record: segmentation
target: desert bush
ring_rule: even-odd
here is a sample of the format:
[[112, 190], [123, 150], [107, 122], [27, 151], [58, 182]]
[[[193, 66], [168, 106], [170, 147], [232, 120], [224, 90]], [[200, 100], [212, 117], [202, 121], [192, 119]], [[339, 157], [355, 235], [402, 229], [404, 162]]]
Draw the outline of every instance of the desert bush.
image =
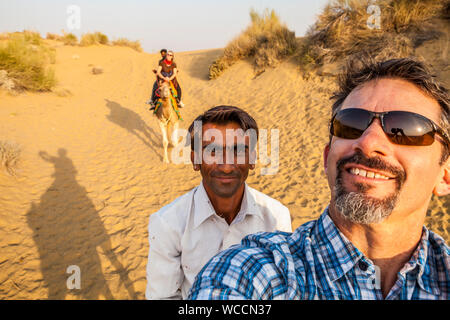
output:
[[274, 66], [284, 58], [292, 54], [296, 51], [297, 42], [295, 36], [295, 32], [289, 30], [280, 20], [275, 11], [266, 9], [261, 15], [254, 10], [250, 11], [251, 24], [238, 36], [229, 43], [224, 50], [223, 55], [213, 62], [209, 70], [209, 75], [210, 79], [214, 79], [221, 75], [225, 70], [239, 60], [247, 58], [253, 58], [253, 63], [256, 73], [263, 72], [265, 68]]
[[44, 44], [35, 34], [24, 32], [17, 32], [9, 34], [9, 40], [0, 44], [0, 70], [7, 70], [8, 77], [14, 81], [14, 88], [19, 90], [24, 89], [34, 91], [49, 91], [56, 83], [54, 72], [48, 65], [55, 62], [55, 52]]
[[65, 45], [69, 45], [73, 46], [78, 44], [78, 40], [76, 36], [72, 33], [64, 33], [63, 36], [58, 40], [61, 40]]
[[19, 146], [15, 143], [7, 141], [0, 141], [0, 169], [4, 170], [11, 175], [15, 175], [17, 167], [19, 162], [21, 150]]
[[63, 35], [61, 36], [57, 34], [49, 33], [47, 33], [46, 38], [46, 39], [50, 40], [54, 40], [63, 42], [65, 45], [69, 45], [73, 46], [78, 44], [78, 38], [72, 33], [66, 33], [64, 30], [62, 31]]
[[60, 40], [60, 36], [56, 34], [52, 33], [47, 33], [46, 35], [46, 39], [49, 40]]
[[425, 39], [430, 39], [438, 36], [439, 30], [434, 29], [431, 19], [445, 15], [445, 1], [439, 0], [380, 0], [376, 2], [380, 9], [380, 28], [368, 28], [368, 20], [371, 14], [366, 11], [373, 2], [369, 0], [334, 0], [327, 5], [319, 16], [316, 22], [308, 31], [297, 53], [299, 63], [305, 70], [341, 59], [364, 54], [376, 58], [408, 56], [419, 43]]
[[119, 38], [119, 39], [112, 41], [112, 45], [117, 46], [124, 46], [129, 47], [139, 52], [142, 52], [143, 50], [141, 46], [141, 44], [139, 40], [135, 41], [132, 41], [125, 38]]
[[22, 34], [26, 42], [31, 44], [34, 45], [41, 45], [42, 43], [42, 39], [39, 33], [34, 31], [26, 30], [25, 30], [20, 34]]
[[80, 44], [82, 46], [86, 46], [102, 44], [105, 45], [109, 44], [109, 42], [108, 37], [104, 34], [100, 32], [97, 32], [93, 33], [89, 33], [85, 34], [81, 37]]

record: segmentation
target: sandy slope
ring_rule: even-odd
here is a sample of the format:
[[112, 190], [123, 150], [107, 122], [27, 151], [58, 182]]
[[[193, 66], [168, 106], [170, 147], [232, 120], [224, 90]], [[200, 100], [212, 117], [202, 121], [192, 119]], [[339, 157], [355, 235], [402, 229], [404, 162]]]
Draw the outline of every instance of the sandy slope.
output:
[[[148, 248], [147, 225], [149, 215], [200, 183], [200, 176], [187, 164], [163, 164], [159, 128], [156, 121], [143, 103], [147, 100], [154, 76], [151, 70], [156, 64], [158, 56], [135, 52], [128, 48], [98, 46], [85, 48], [61, 46], [57, 48], [56, 73], [60, 87], [71, 91], [71, 96], [61, 97], [53, 93], [39, 94], [24, 94], [14, 97], [0, 92], [0, 139], [17, 142], [22, 148], [22, 161], [17, 178], [0, 173], [0, 299], [63, 299], [144, 298], [146, 261]], [[185, 129], [200, 112], [219, 104], [237, 105], [253, 115], [262, 129], [279, 129], [280, 153], [280, 167], [275, 175], [260, 176], [261, 163], [248, 179], [249, 185], [279, 200], [290, 208], [294, 228], [320, 214], [327, 203], [329, 193], [322, 167], [322, 151], [327, 138], [327, 124], [329, 113], [329, 95], [333, 88], [333, 78], [313, 77], [306, 82], [296, 71], [295, 65], [288, 61], [254, 79], [251, 66], [245, 62], [238, 63], [215, 81], [207, 81], [208, 67], [222, 50], [177, 53], [175, 58], [182, 72], [179, 77], [183, 89], [186, 108], [182, 110], [184, 120], [180, 127]], [[433, 200], [428, 224], [448, 240], [450, 202], [448, 198]], [[77, 264], [82, 270], [82, 290], [66, 290], [66, 267]], [[97, 65], [103, 67], [104, 74], [91, 75], [90, 68]]]

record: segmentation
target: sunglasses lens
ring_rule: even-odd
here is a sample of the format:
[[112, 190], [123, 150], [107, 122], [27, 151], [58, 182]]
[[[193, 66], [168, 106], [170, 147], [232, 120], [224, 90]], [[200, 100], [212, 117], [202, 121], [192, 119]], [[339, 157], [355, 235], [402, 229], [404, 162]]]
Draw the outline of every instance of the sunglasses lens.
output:
[[336, 115], [333, 120], [331, 128], [331, 134], [337, 137], [348, 139], [356, 139], [360, 137], [367, 128], [369, 124], [370, 118], [370, 113], [363, 109], [349, 108], [351, 109], [340, 110]]
[[430, 121], [426, 118], [418, 114], [401, 111], [392, 111], [384, 116], [384, 130], [385, 132], [393, 143], [402, 145], [423, 146], [431, 145], [434, 141], [434, 129]]

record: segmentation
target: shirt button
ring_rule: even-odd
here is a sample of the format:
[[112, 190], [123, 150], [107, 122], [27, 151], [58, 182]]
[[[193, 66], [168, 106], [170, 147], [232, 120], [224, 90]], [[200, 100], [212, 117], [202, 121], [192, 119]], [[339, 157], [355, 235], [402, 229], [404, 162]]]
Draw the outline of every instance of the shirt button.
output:
[[368, 269], [368, 265], [364, 262], [360, 260], [358, 264], [359, 268], [363, 271], [366, 271]]

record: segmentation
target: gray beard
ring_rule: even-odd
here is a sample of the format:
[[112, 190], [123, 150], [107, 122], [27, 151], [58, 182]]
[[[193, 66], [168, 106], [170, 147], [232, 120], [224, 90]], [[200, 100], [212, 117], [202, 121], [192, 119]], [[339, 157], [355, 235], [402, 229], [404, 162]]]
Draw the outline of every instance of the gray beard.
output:
[[[368, 158], [361, 152], [357, 152], [350, 157], [339, 160], [336, 165], [337, 171], [336, 181], [334, 189], [334, 201], [335, 209], [343, 215], [348, 220], [355, 223], [362, 224], [380, 223], [385, 219], [390, 216], [396, 205], [400, 194], [400, 191], [406, 179], [406, 174], [401, 168], [393, 167], [386, 163], [380, 158], [376, 157]], [[396, 186], [394, 192], [383, 199], [376, 199], [368, 196], [367, 191], [371, 189], [371, 185], [360, 183], [356, 184], [357, 191], [351, 192], [345, 190], [342, 178], [342, 173], [346, 163], [358, 163], [366, 166], [370, 168], [375, 168], [391, 172], [395, 177]]]
[[349, 192], [345, 191], [342, 185], [336, 185], [335, 190], [336, 197], [335, 200], [335, 207], [346, 219], [354, 223], [363, 224], [367, 224], [380, 223], [390, 215], [395, 207], [397, 202], [399, 193], [397, 192], [383, 199], [375, 199], [365, 195], [364, 193], [356, 192]]
[[[379, 223], [386, 219], [392, 212], [397, 204], [401, 188], [406, 179], [406, 175], [404, 171], [399, 168], [392, 167], [385, 163], [378, 157], [369, 158], [365, 157], [361, 152], [357, 152], [351, 157], [339, 160], [337, 164], [337, 175], [334, 189], [335, 201], [334, 201], [336, 210], [342, 214], [347, 219], [352, 222], [360, 224], [368, 224]], [[357, 192], [349, 192], [343, 187], [342, 174], [345, 163], [359, 163], [372, 168], [376, 168], [390, 172], [395, 175], [396, 185], [395, 191], [383, 199], [377, 199], [367, 195], [367, 191], [371, 189], [370, 185], [360, 183], [356, 184]]]

